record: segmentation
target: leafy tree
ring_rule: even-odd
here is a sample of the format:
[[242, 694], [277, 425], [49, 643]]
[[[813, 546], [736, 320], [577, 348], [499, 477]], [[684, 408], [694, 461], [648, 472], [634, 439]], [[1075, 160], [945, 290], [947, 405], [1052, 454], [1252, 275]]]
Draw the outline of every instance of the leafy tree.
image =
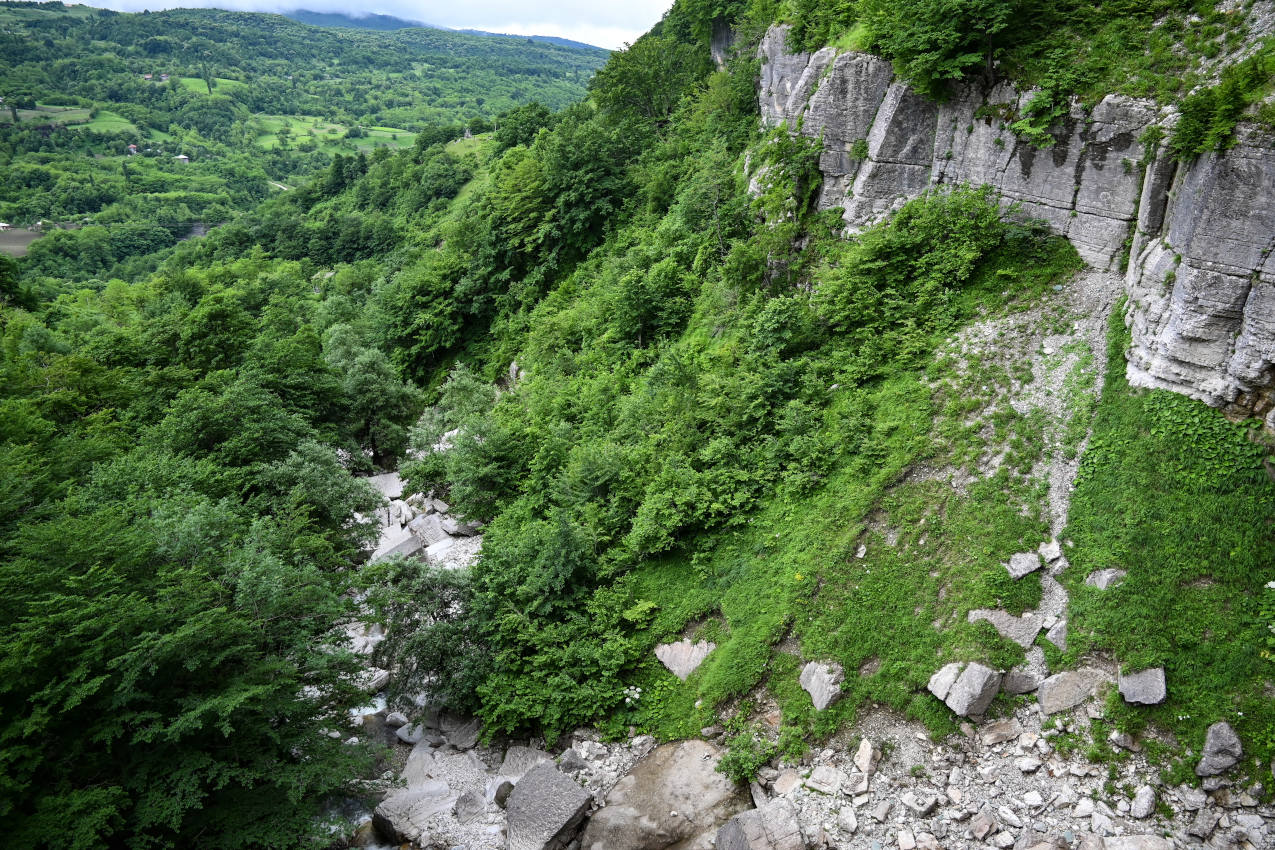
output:
[[590, 93], [601, 109], [621, 117], [632, 116], [657, 124], [666, 122], [685, 93], [709, 71], [710, 61], [705, 47], [682, 43], [670, 38], [647, 34], [623, 51], [613, 54], [611, 59], [595, 76], [590, 84]]
[[947, 84], [980, 67], [990, 76], [998, 52], [1018, 33], [1013, 24], [1030, 11], [1031, 0], [863, 0], [858, 11], [871, 36], [872, 43], [893, 60], [897, 72], [918, 88], [935, 96], [943, 96]]
[[534, 140], [536, 135], [541, 129], [550, 128], [556, 123], [555, 116], [540, 102], [532, 102], [508, 111], [497, 117], [494, 135], [497, 151], [503, 151], [516, 146], [529, 146]]
[[325, 356], [332, 369], [340, 376], [347, 421], [351, 423], [351, 437], [359, 447], [369, 450], [374, 465], [386, 468], [402, 454], [407, 445], [408, 427], [422, 407], [421, 393], [412, 385], [400, 380], [386, 355], [378, 349], [362, 344], [350, 326], [338, 325], [329, 329], [325, 337]]

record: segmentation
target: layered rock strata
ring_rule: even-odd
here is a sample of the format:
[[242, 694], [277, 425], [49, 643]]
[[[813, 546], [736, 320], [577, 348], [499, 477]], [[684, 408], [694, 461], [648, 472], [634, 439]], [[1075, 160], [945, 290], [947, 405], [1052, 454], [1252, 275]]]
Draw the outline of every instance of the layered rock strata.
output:
[[850, 230], [863, 228], [930, 187], [946, 184], [991, 185], [1006, 200], [1068, 238], [1087, 262], [1098, 269], [1126, 270], [1127, 318], [1133, 337], [1127, 372], [1131, 383], [1179, 391], [1240, 416], [1257, 415], [1275, 428], [1275, 142], [1254, 128], [1242, 125], [1233, 148], [1180, 164], [1151, 141], [1172, 126], [1174, 114], [1145, 101], [1111, 94], [1088, 111], [1076, 105], [1050, 129], [1056, 143], [1043, 150], [1017, 137], [1009, 127], [1033, 95], [1006, 84], [960, 86], [944, 104], [928, 100], [894, 77], [890, 63], [875, 56], [826, 48], [812, 54], [787, 52], [785, 27], [773, 27], [761, 43], [760, 109], [766, 125], [786, 126], [821, 142], [822, 208], [841, 207]]

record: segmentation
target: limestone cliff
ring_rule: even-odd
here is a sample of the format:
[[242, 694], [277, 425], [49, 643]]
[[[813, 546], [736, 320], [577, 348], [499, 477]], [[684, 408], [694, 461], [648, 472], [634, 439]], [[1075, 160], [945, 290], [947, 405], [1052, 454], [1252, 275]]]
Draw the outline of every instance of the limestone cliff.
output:
[[1143, 134], [1152, 125], [1169, 126], [1174, 116], [1150, 103], [1112, 94], [1087, 112], [1078, 105], [1054, 128], [1055, 146], [1041, 150], [1015, 136], [1006, 123], [1031, 96], [1003, 82], [989, 89], [968, 83], [942, 104], [928, 100], [894, 77], [890, 63], [877, 57], [827, 48], [812, 54], [787, 52], [785, 27], [773, 27], [762, 41], [759, 101], [764, 122], [774, 127], [784, 122], [811, 138], [823, 135], [821, 207], [842, 207], [848, 226], [860, 229], [934, 184], [988, 184], [1069, 239], [1088, 263], [1100, 269], [1127, 268], [1128, 315], [1133, 337], [1127, 374], [1133, 384], [1174, 389], [1239, 415], [1260, 415], [1275, 429], [1275, 145], [1256, 128], [1242, 126], [1234, 148], [1184, 164], [1146, 148]]

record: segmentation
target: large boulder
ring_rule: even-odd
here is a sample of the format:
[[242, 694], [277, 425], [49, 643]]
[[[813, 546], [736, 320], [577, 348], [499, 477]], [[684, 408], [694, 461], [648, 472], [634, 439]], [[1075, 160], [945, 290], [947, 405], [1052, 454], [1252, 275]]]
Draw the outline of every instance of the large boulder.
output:
[[735, 816], [717, 833], [716, 850], [804, 850], [805, 846], [800, 829], [795, 806], [789, 800], [780, 798], [772, 801], [763, 807], [744, 812]]
[[462, 750], [472, 749], [476, 745], [481, 733], [481, 721], [475, 717], [461, 724], [444, 728], [443, 736], [446, 742], [457, 749]]
[[803, 669], [800, 675], [800, 685], [810, 695], [815, 709], [820, 712], [825, 709], [841, 696], [841, 684], [844, 679], [844, 672], [842, 666], [833, 662], [809, 662]]
[[1226, 722], [1219, 722], [1211, 725], [1208, 729], [1202, 757], [1195, 770], [1196, 774], [1201, 777], [1213, 776], [1222, 773], [1235, 765], [1243, 754], [1242, 744], [1238, 736]]
[[1163, 668], [1153, 668], [1129, 674], [1121, 673], [1118, 677], [1119, 693], [1125, 702], [1136, 705], [1156, 705], [1165, 701], [1167, 695], [1165, 679], [1165, 672]]
[[559, 850], [573, 840], [588, 810], [591, 797], [582, 787], [547, 761], [529, 770], [516, 785], [506, 800], [508, 850]]
[[655, 648], [656, 657], [666, 668], [684, 682], [689, 675], [697, 669], [717, 645], [707, 641], [692, 642], [688, 640], [682, 640], [673, 643], [661, 644]]
[[431, 778], [431, 773], [435, 765], [434, 752], [427, 742], [422, 740], [415, 745], [409, 755], [402, 772], [401, 777], [409, 790], [427, 785]]
[[427, 829], [430, 818], [442, 813], [451, 812], [455, 799], [447, 783], [439, 781], [428, 781], [406, 790], [393, 793], [378, 805], [373, 814], [373, 825], [376, 832], [385, 840], [396, 845], [418, 841]]
[[422, 543], [425, 548], [450, 539], [450, 535], [443, 528], [442, 519], [436, 514], [430, 514], [415, 518], [407, 525], [407, 529]]
[[721, 755], [720, 749], [702, 740], [691, 740], [661, 746], [639, 762], [608, 794], [605, 806], [592, 815], [580, 845], [583, 850], [706, 850], [711, 847], [716, 831], [730, 818], [749, 807], [749, 798], [731, 780], [715, 770]]
[[374, 563], [395, 556], [411, 557], [419, 553], [423, 548], [420, 540], [407, 529], [395, 526], [384, 529], [378, 542], [377, 547], [369, 559]]
[[535, 748], [516, 745], [508, 748], [503, 761], [497, 772], [498, 775], [508, 777], [516, 782], [534, 767], [552, 760], [548, 754]]
[[1094, 695], [1099, 686], [1112, 680], [1110, 675], [1094, 668], [1083, 668], [1076, 671], [1066, 671], [1051, 676], [1042, 682], [1037, 692], [1038, 706], [1042, 714], [1049, 715], [1071, 708], [1084, 702]]
[[367, 481], [384, 497], [388, 500], [395, 500], [400, 499], [403, 493], [403, 481], [397, 472], [390, 472], [368, 477]]
[[1006, 567], [1012, 579], [1020, 579], [1042, 567], [1042, 560], [1039, 552], [1025, 552], [1012, 555]]
[[1000, 690], [1001, 674], [977, 662], [968, 664], [956, 663], [946, 665], [931, 677], [928, 688], [933, 695], [944, 702], [956, 714], [963, 717], [982, 715]]

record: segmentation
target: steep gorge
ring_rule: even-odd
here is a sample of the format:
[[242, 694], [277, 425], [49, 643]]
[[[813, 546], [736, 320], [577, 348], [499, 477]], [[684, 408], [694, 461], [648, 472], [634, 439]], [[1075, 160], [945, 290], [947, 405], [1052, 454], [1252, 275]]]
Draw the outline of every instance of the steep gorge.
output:
[[1025, 214], [1044, 219], [1095, 268], [1125, 272], [1126, 320], [1132, 332], [1127, 371], [1131, 384], [1179, 391], [1240, 417], [1257, 416], [1275, 431], [1275, 145], [1259, 127], [1241, 124], [1233, 148], [1179, 163], [1157, 139], [1172, 127], [1176, 114], [1146, 101], [1110, 94], [1089, 111], [1073, 101], [1069, 114], [1051, 128], [1054, 145], [1041, 149], [1015, 135], [1010, 125], [1033, 94], [1003, 82], [990, 87], [966, 81], [942, 104], [929, 100], [895, 77], [889, 61], [870, 55], [825, 48], [814, 53], [789, 53], [786, 27], [776, 25], [762, 39], [759, 101], [763, 120], [772, 127], [784, 123], [811, 138], [821, 138], [822, 208], [842, 207], [849, 227], [859, 229], [932, 186], [964, 183], [994, 186], [1005, 201], [1019, 203]]

